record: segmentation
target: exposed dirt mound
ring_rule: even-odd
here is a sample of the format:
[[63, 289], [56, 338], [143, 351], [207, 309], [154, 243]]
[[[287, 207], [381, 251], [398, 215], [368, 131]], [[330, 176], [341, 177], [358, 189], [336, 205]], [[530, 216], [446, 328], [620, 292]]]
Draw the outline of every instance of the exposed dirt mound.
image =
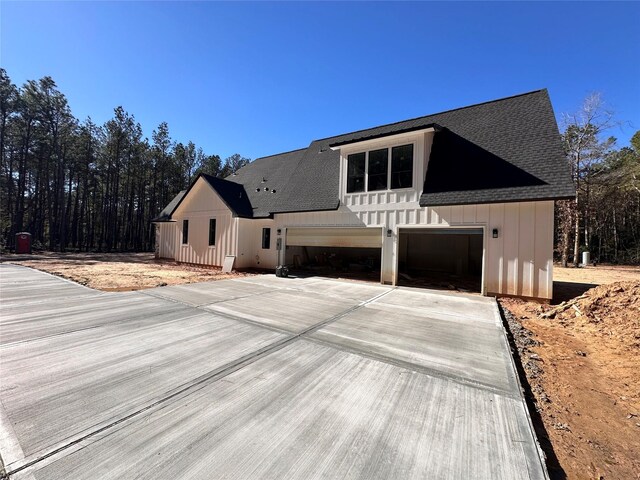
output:
[[559, 305], [541, 314], [540, 318], [548, 318], [560, 321], [564, 326], [571, 325], [585, 329], [591, 333], [613, 337], [628, 348], [635, 350], [640, 347], [640, 281], [638, 282], [619, 282], [607, 285], [603, 285], [590, 289], [582, 295]]
[[554, 451], [548, 451], [551, 478], [586, 479], [640, 479], [640, 353], [640, 281], [624, 281], [592, 288], [577, 297], [555, 306], [541, 305], [516, 299], [500, 299], [502, 306], [512, 314], [507, 317], [535, 402], [546, 431], [538, 434], [544, 446], [549, 439]]

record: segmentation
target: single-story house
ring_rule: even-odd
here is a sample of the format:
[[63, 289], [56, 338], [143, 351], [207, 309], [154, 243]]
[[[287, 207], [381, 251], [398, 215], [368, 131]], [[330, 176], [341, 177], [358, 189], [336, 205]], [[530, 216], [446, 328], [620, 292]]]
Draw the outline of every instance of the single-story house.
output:
[[186, 191], [180, 192], [156, 219], [156, 255], [181, 262], [221, 266], [226, 257], [235, 257], [234, 268], [274, 268], [279, 265], [344, 268], [345, 272], [366, 270], [385, 284], [429, 284], [477, 285], [476, 290], [486, 295], [510, 295], [544, 299], [552, 298], [554, 200], [574, 197], [575, 191], [547, 90], [537, 91], [314, 141], [306, 148], [259, 158], [224, 180], [201, 173]]

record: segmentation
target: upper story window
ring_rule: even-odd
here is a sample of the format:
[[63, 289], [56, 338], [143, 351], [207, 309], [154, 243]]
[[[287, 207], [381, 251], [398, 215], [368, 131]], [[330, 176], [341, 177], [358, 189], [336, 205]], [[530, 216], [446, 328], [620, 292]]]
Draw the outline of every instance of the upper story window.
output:
[[365, 187], [365, 175], [366, 153], [356, 153], [358, 154], [349, 155], [347, 163], [347, 193], [363, 192]]
[[387, 190], [388, 186], [388, 149], [385, 148], [368, 152], [368, 164], [367, 173], [368, 177], [367, 186], [367, 191]]
[[409, 144], [392, 148], [391, 161], [391, 189], [408, 188], [413, 187], [413, 144]]
[[347, 155], [347, 178], [346, 193], [366, 192], [394, 189], [411, 188], [413, 184], [413, 160], [414, 144], [409, 144]]

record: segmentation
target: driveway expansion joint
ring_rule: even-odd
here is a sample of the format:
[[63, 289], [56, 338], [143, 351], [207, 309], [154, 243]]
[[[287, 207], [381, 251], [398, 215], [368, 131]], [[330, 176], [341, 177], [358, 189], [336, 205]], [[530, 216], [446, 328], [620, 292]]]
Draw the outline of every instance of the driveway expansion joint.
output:
[[[367, 305], [390, 293], [395, 288], [391, 288], [386, 291], [336, 314], [301, 331], [281, 339], [213, 370], [179, 386], [177, 391], [164, 396], [149, 404], [133, 412], [104, 424], [87, 433], [65, 443], [47, 452], [37, 453], [31, 456], [32, 458], [21, 465], [6, 472], [5, 476], [9, 477], [31, 467], [116, 426], [126, 422], [148, 411], [165, 404], [170, 401], [192, 393], [207, 385], [218, 381], [266, 356], [276, 352], [309, 334], [314, 332]], [[201, 309], [190, 304], [193, 309]], [[187, 304], [177, 300], [176, 303]]]
[[165, 300], [184, 305], [195, 308], [201, 308], [210, 305], [214, 305], [218, 303], [222, 303], [233, 300], [245, 299], [248, 298], [273, 293], [273, 291], [269, 290], [262, 292], [258, 292], [240, 296], [218, 300], [212, 302], [208, 302], [196, 304], [189, 303], [173, 298], [165, 296], [160, 293], [153, 292], [146, 290], [140, 290], [139, 293], [159, 299]]
[[370, 359], [405, 369], [412, 372], [437, 378], [459, 384], [463, 386], [477, 389], [518, 400], [520, 396], [505, 389], [499, 388], [487, 383], [471, 380], [458, 375], [443, 372], [435, 369], [396, 359], [380, 354], [364, 351], [358, 348], [340, 345], [324, 339], [310, 337], [305, 340], [328, 347], [362, 357]]

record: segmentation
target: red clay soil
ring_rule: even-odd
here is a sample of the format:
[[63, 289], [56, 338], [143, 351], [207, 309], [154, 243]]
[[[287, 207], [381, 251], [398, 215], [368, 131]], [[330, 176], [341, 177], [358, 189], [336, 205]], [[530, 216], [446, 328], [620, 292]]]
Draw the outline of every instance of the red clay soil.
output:
[[180, 264], [172, 260], [157, 259], [150, 253], [69, 253], [44, 252], [31, 255], [3, 255], [1, 261], [27, 266], [60, 276], [95, 289], [106, 291], [130, 291], [168, 285], [174, 285], [218, 280], [250, 275], [246, 273], [236, 272], [223, 273], [220, 268], [195, 265]]
[[[640, 281], [627, 281], [598, 286], [569, 301], [554, 306], [542, 305], [515, 299], [500, 299], [501, 306], [512, 314], [508, 319], [534, 399], [535, 405], [553, 450], [548, 452], [551, 478], [586, 479], [640, 479]], [[544, 446], [546, 439], [540, 438]]]

